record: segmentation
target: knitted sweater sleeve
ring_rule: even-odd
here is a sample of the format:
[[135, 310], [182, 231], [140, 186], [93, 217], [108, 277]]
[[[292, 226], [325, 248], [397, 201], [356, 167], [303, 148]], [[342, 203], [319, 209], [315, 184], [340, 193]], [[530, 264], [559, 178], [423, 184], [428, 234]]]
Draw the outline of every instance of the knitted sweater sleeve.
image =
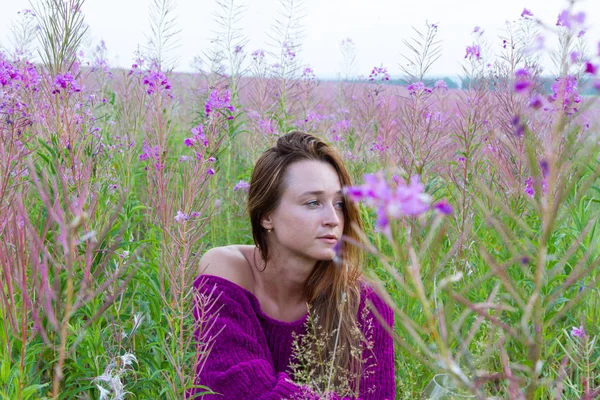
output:
[[[196, 384], [208, 387], [219, 395], [205, 395], [202, 399], [238, 400], [243, 399], [270, 400], [278, 400], [295, 397], [302, 392], [301, 387], [295, 384], [286, 373], [275, 373], [269, 354], [268, 345], [261, 339], [260, 324], [247, 298], [242, 289], [236, 290], [234, 284], [215, 284], [213, 280], [200, 276], [193, 285], [200, 291], [200, 295], [218, 297], [218, 304], [209, 311], [217, 313], [209, 330], [209, 335], [216, 335], [213, 346], [203, 367], [196, 375]], [[193, 398], [202, 391], [197, 390], [187, 396]], [[198, 316], [197, 308], [194, 315]]]

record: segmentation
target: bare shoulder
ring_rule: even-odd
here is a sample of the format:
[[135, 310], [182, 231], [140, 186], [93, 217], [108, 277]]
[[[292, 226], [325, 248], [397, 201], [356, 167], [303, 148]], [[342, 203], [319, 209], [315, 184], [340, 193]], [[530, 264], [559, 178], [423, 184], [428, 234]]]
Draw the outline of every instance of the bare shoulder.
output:
[[228, 280], [252, 292], [254, 287], [254, 278], [253, 273], [245, 254], [244, 246], [234, 245], [229, 246], [216, 247], [209, 250], [202, 256], [199, 264], [198, 271], [199, 275], [203, 274], [217, 276]]

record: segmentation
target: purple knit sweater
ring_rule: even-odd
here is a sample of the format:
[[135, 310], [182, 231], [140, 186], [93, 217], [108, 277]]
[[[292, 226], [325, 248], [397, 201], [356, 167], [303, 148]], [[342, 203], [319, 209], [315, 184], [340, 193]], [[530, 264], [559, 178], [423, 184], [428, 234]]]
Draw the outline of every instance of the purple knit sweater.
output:
[[[209, 275], [201, 275], [194, 281], [194, 287], [202, 294], [215, 296], [220, 295], [218, 303], [218, 316], [210, 330], [219, 333], [203, 368], [197, 375], [197, 384], [207, 386], [220, 395], [207, 395], [203, 399], [245, 400], [319, 399], [316, 395], [307, 393], [307, 389], [294, 383], [287, 369], [291, 360], [293, 336], [292, 331], [303, 335], [308, 314], [299, 320], [292, 322], [279, 321], [270, 317], [263, 312], [258, 300], [253, 293], [225, 279]], [[362, 377], [360, 384], [361, 391], [360, 400], [391, 400], [395, 398], [394, 352], [392, 339], [373, 314], [371, 336], [374, 345], [369, 361], [374, 363], [375, 372]], [[369, 299], [388, 324], [393, 325], [393, 312], [369, 287], [363, 286], [359, 310], [359, 318], [365, 306], [365, 299]], [[341, 399], [333, 394], [332, 399]], [[197, 309], [194, 315], [198, 318]]]

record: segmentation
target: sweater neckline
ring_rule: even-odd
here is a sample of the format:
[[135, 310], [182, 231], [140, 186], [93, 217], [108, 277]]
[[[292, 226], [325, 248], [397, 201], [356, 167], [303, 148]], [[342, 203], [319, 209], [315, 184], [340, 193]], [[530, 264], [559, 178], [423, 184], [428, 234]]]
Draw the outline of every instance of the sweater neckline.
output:
[[281, 327], [298, 327], [304, 325], [304, 324], [308, 317], [308, 312], [302, 317], [300, 319], [293, 321], [284, 321], [273, 318], [264, 312], [257, 297], [252, 292], [241, 286], [227, 279], [215, 275], [203, 274], [196, 277], [193, 285], [196, 286], [203, 280], [211, 280], [216, 281], [219, 285], [226, 286], [234, 290], [242, 293], [249, 299], [258, 315], [272, 325], [277, 325]]

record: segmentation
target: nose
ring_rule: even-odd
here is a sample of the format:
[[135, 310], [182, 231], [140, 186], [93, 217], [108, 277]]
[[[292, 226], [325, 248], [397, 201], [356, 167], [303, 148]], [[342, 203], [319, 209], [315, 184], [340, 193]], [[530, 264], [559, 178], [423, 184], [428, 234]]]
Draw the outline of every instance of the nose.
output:
[[328, 204], [324, 209], [325, 214], [323, 220], [323, 225], [327, 226], [336, 227], [342, 222], [341, 211], [335, 208], [335, 204]]

